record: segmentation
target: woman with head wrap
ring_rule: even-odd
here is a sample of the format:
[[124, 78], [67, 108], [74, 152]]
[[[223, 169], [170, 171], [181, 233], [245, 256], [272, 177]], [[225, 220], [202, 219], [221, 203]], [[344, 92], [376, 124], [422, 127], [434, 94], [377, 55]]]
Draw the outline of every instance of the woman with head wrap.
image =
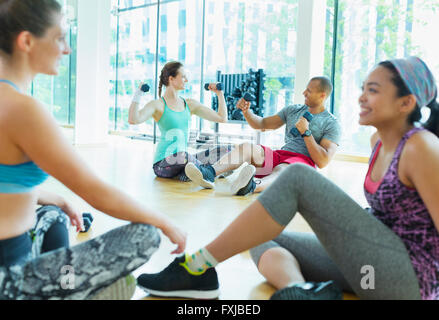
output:
[[[250, 252], [259, 270], [278, 290], [271, 299], [341, 299], [343, 290], [353, 292], [362, 299], [439, 299], [439, 129], [437, 89], [433, 75], [423, 61], [416, 57], [381, 62], [373, 69], [364, 82], [359, 102], [361, 108], [360, 125], [374, 126], [377, 130], [371, 140], [373, 150], [364, 185], [365, 194], [371, 209], [365, 210], [333, 183], [314, 170], [302, 164], [291, 165], [280, 177], [221, 234], [208, 245], [190, 256], [178, 258], [167, 268], [157, 275], [144, 274], [139, 277], [139, 285], [148, 291], [160, 295], [190, 296], [196, 293], [205, 296], [219, 294], [214, 266], [238, 253], [253, 248]], [[282, 232], [294, 217], [299, 211], [315, 233]], [[420, 124], [423, 107], [431, 109], [427, 123]]]

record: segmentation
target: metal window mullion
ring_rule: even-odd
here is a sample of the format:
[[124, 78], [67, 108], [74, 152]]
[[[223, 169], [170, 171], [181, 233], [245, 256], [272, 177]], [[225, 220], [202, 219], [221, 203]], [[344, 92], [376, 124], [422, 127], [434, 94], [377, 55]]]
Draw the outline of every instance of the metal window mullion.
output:
[[[156, 39], [156, 49], [155, 70], [155, 88], [154, 99], [158, 99], [158, 72], [159, 54], [159, 50], [160, 24], [160, 0], [157, 3], [157, 18]], [[157, 123], [153, 120], [154, 126], [153, 137], [153, 143], [156, 144], [157, 138]]]
[[336, 57], [337, 52], [338, 22], [338, 18], [339, 0], [335, 0], [334, 5], [334, 18], [333, 39], [332, 60], [331, 80], [333, 85], [333, 90], [331, 98], [330, 106], [330, 110], [333, 115], [334, 113], [335, 105], [335, 94], [336, 88], [335, 83], [335, 79]]
[[[200, 88], [200, 101], [203, 105], [204, 101], [203, 87], [204, 79], [204, 68], [205, 40], [205, 10], [206, 2], [207, 1], [203, 0], [203, 6], [202, 27], [202, 33], [201, 54], [201, 67]], [[203, 128], [203, 119], [199, 117], [199, 129], [198, 127], [200, 134]]]
[[117, 17], [116, 46], [116, 63], [115, 61], [116, 66], [115, 85], [115, 106], [114, 125], [114, 129], [116, 132], [117, 128], [117, 118], [118, 98], [118, 84], [119, 56], [119, 39], [120, 35], [119, 28], [120, 19], [119, 16], [119, 12], [120, 0], [118, 0], [117, 11]]

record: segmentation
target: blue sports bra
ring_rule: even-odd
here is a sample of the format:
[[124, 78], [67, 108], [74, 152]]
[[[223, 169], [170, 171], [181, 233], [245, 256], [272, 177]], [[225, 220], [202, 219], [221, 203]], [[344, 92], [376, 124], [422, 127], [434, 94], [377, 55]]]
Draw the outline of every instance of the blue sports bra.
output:
[[[14, 194], [17, 193], [27, 193], [31, 191], [35, 187], [43, 183], [47, 179], [49, 175], [38, 167], [34, 162], [28, 162], [23, 164], [13, 165], [6, 165], [0, 164], [0, 193]], [[13, 83], [8, 80], [0, 79], [0, 82], [6, 83], [10, 85], [19, 91], [18, 87]]]

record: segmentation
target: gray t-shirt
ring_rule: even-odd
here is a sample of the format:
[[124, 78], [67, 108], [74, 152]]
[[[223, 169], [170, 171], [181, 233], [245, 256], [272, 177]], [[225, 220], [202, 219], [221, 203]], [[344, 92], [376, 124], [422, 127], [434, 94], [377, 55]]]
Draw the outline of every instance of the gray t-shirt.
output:
[[[297, 122], [305, 113], [309, 108], [305, 105], [298, 104], [296, 105], [288, 106], [284, 108], [277, 114], [286, 124], [285, 139], [285, 145], [280, 149], [302, 154], [310, 157], [309, 153], [303, 138], [299, 136], [295, 138], [290, 132]], [[311, 122], [309, 127], [315, 140], [319, 144], [322, 139], [326, 139], [338, 145], [341, 137], [341, 128], [338, 121], [335, 116], [326, 110], [318, 114], [313, 114], [313, 119]]]

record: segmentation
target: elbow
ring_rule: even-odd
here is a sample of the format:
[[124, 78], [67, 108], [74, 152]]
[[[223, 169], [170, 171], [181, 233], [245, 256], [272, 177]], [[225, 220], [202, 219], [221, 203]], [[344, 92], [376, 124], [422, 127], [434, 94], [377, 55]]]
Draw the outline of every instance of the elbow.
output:
[[226, 117], [222, 118], [221, 118], [219, 122], [220, 123], [227, 123], [228, 122], [228, 118]]
[[325, 159], [326, 160], [322, 160], [315, 162], [316, 166], [320, 169], [322, 169], [326, 167], [329, 163], [329, 161]]

